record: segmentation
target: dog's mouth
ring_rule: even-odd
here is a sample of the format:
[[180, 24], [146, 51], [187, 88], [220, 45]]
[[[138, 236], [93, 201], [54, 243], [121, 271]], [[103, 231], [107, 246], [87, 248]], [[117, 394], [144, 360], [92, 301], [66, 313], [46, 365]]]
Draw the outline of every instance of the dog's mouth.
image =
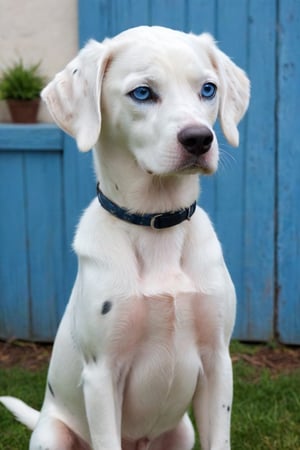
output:
[[[214, 174], [217, 168], [213, 167], [210, 165], [205, 163], [205, 164], [201, 163], [199, 161], [195, 162], [191, 162], [180, 165], [173, 169], [172, 170], [166, 171], [165, 175], [172, 175], [172, 174], [176, 175], [180, 174], [189, 175], [201, 174], [205, 175], [209, 175]], [[154, 176], [155, 175], [164, 175], [164, 173], [153, 173], [155, 172], [148, 169], [142, 169], [144, 170], [150, 175]]]
[[218, 164], [217, 158], [214, 158], [210, 151], [200, 156], [187, 154], [183, 153], [179, 159], [174, 157], [165, 161], [161, 165], [159, 169], [157, 168], [153, 169], [145, 164], [143, 164], [136, 159], [135, 161], [136, 165], [140, 167], [144, 171], [148, 174], [152, 176], [158, 175], [160, 176], [181, 175], [190, 175], [197, 174], [210, 175], [216, 172]]
[[217, 169], [217, 164], [214, 164], [208, 156], [209, 155], [203, 155], [199, 157], [188, 158], [185, 162], [184, 160], [177, 168], [177, 172], [183, 173], [186, 174], [196, 174], [198, 173], [208, 175], [213, 174]]

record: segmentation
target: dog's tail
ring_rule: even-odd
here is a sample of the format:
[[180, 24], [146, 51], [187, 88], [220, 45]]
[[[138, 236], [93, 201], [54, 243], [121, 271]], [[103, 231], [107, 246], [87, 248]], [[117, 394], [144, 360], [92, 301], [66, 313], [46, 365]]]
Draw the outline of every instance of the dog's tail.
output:
[[40, 414], [40, 412], [32, 408], [26, 404], [22, 401], [16, 398], [8, 396], [0, 396], [0, 401], [16, 418], [19, 421], [32, 430], [34, 429], [38, 421]]

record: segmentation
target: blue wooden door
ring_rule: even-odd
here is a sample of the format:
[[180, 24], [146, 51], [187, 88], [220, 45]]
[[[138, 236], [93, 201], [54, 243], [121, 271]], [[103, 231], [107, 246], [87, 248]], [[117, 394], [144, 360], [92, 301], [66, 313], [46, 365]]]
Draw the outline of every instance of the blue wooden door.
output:
[[[221, 153], [220, 169], [214, 177], [202, 177], [199, 202], [210, 215], [222, 243], [226, 260], [237, 290], [238, 304], [235, 338], [254, 341], [265, 341], [276, 338], [285, 343], [300, 344], [300, 152], [298, 148], [300, 129], [298, 122], [300, 71], [300, 2], [296, 0], [149, 0], [78, 0], [80, 47], [91, 37], [101, 40], [130, 27], [145, 24], [166, 26], [196, 33], [208, 30], [217, 38], [220, 48], [249, 73], [252, 85], [252, 97], [249, 110], [240, 127], [240, 149], [231, 149], [218, 130]], [[69, 295], [76, 273], [76, 260], [70, 247], [79, 216], [95, 194], [95, 180], [93, 175], [91, 154], [79, 154], [73, 140], [53, 126], [18, 127], [2, 125], [0, 129], [0, 243], [1, 247], [0, 270], [0, 338], [18, 337], [37, 340], [52, 340]]]

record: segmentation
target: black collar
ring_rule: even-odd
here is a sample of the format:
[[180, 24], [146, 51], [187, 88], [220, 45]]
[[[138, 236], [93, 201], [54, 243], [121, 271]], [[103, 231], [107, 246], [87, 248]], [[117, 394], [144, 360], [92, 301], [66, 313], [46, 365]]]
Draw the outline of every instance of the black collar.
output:
[[98, 199], [102, 207], [112, 214], [120, 219], [131, 223], [136, 225], [149, 226], [154, 229], [159, 229], [168, 228], [177, 225], [186, 220], [190, 220], [191, 216], [194, 214], [196, 207], [196, 201], [191, 205], [189, 207], [172, 212], [159, 213], [147, 214], [138, 214], [132, 213], [128, 210], [119, 206], [106, 197], [102, 192], [98, 182], [97, 187], [97, 193]]

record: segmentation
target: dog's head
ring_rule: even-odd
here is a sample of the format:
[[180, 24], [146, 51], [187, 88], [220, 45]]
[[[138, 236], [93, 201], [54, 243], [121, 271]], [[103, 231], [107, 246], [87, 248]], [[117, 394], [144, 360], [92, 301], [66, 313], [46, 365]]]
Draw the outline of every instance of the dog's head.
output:
[[237, 126], [247, 108], [249, 99], [249, 81], [245, 74], [216, 46], [211, 35], [205, 34], [198, 36], [160, 27], [137, 27], [101, 43], [90, 41], [67, 66], [42, 92], [42, 96], [55, 120], [61, 128], [74, 137], [80, 150], [87, 151], [99, 141], [100, 147], [119, 149], [123, 152], [129, 152], [142, 169], [152, 174], [193, 173], [197, 172], [210, 173], [216, 171], [218, 160], [218, 146], [215, 134], [212, 128], [218, 116], [225, 136], [232, 146], [238, 146], [239, 138]]

